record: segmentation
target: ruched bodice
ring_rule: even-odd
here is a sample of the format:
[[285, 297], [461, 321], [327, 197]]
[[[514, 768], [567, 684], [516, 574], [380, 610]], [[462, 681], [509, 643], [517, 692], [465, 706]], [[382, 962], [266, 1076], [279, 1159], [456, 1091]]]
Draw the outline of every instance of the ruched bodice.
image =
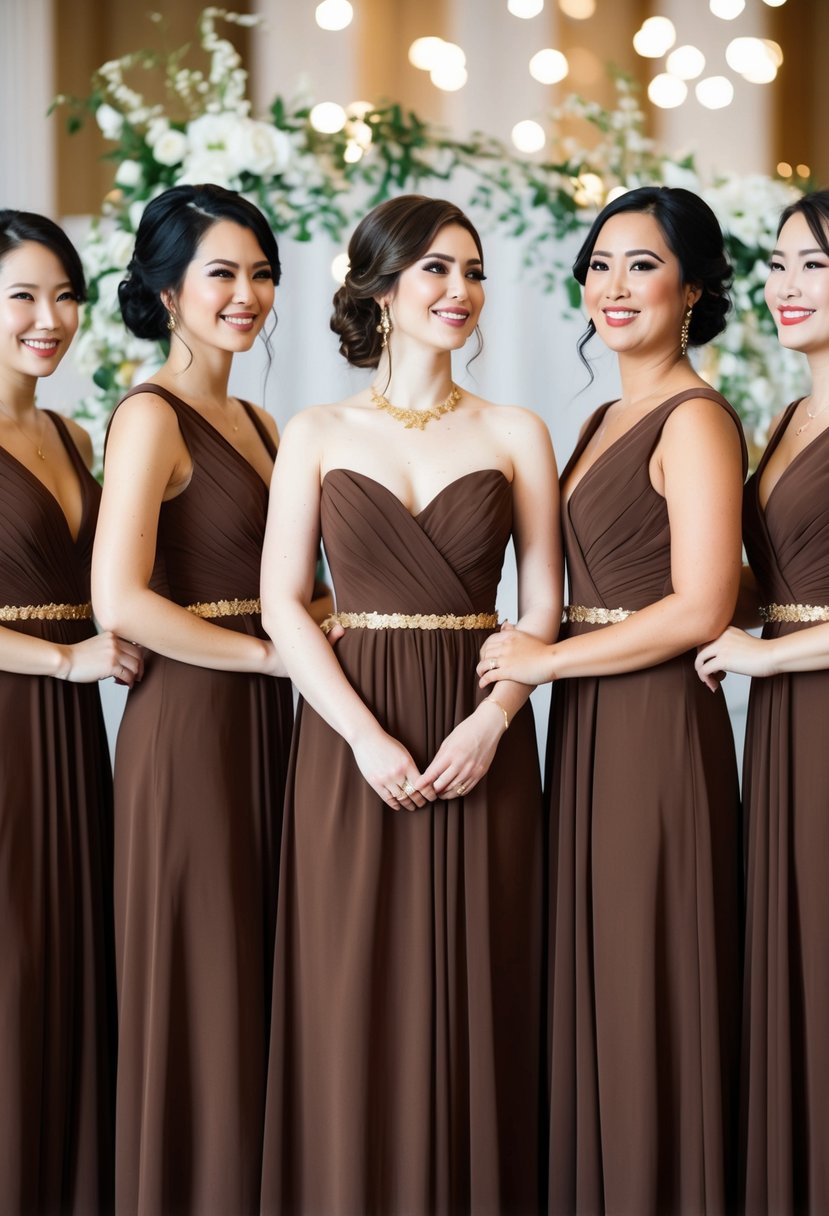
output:
[[330, 471], [323, 481], [321, 507], [322, 534], [332, 573], [339, 610], [461, 615], [493, 611], [504, 555], [512, 524], [511, 484], [499, 469], [476, 470], [448, 484], [415, 516], [389, 489], [365, 474], [340, 468]]

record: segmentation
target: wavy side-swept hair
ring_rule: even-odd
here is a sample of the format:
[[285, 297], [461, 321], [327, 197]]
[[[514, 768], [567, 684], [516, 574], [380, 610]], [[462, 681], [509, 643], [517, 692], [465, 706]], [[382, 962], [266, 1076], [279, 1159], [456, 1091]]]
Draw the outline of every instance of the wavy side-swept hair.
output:
[[829, 189], [822, 189], [805, 195], [785, 208], [781, 214], [777, 229], [778, 237], [786, 222], [796, 214], [802, 214], [822, 251], [829, 257]]
[[85, 301], [87, 296], [86, 283], [80, 256], [65, 232], [49, 218], [36, 213], [11, 209], [0, 209], [0, 263], [11, 252], [24, 243], [29, 242], [40, 244], [52, 252], [63, 266], [74, 295], [79, 303]]

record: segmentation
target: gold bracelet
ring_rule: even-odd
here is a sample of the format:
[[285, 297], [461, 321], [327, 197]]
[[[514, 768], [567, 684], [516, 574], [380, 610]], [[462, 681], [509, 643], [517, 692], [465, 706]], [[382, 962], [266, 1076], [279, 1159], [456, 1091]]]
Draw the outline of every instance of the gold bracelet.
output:
[[483, 700], [480, 704], [485, 705], [491, 705], [499, 710], [503, 714], [505, 727], [505, 732], [509, 729], [510, 723], [510, 719], [506, 708], [491, 695], [489, 697]]

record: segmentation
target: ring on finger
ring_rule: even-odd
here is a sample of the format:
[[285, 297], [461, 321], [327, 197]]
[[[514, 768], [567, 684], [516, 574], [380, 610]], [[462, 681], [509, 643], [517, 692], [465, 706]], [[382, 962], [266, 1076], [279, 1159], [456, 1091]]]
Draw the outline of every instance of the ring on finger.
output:
[[489, 670], [491, 671], [497, 669], [498, 665], [494, 660], [491, 660], [489, 666]]
[[400, 784], [400, 788], [406, 797], [411, 797], [416, 792], [414, 786], [406, 776]]
[[458, 795], [461, 796], [466, 792], [467, 787], [467, 783], [461, 782], [456, 785], [456, 790]]

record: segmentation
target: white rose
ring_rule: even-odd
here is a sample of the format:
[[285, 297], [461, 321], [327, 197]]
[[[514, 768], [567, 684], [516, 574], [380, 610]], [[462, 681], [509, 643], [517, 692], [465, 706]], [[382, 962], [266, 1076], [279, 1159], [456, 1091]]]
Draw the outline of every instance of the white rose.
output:
[[133, 233], [120, 229], [116, 229], [107, 240], [108, 266], [126, 269], [134, 249], [134, 237]]
[[692, 170], [681, 166], [669, 160], [663, 160], [661, 168], [661, 172], [663, 184], [672, 188], [680, 187], [698, 193], [700, 184], [697, 174]]
[[188, 156], [183, 165], [183, 172], [176, 177], [179, 184], [196, 184], [211, 183], [230, 188], [237, 189], [238, 183], [234, 168], [225, 151], [218, 149], [197, 152]]
[[141, 199], [133, 202], [128, 209], [128, 213], [129, 221], [133, 231], [137, 231], [144, 210], [147, 204], [146, 200]]
[[105, 138], [113, 140], [119, 140], [124, 120], [122, 114], [107, 103], [103, 103], [96, 111], [96, 120]]
[[125, 160], [118, 167], [115, 177], [115, 181], [118, 185], [128, 188], [135, 188], [142, 181], [143, 175], [141, 166], [139, 162], [132, 160]]
[[188, 124], [186, 134], [191, 148], [196, 152], [220, 149], [224, 150], [227, 146], [227, 141], [236, 120], [230, 115], [210, 112], [203, 114]]
[[184, 133], [175, 129], [169, 129], [156, 140], [153, 149], [153, 154], [156, 161], [164, 166], [172, 166], [182, 162], [188, 149], [188, 141]]
[[150, 121], [145, 136], [145, 140], [148, 146], [153, 147], [159, 138], [169, 130], [169, 120], [165, 117], [155, 117]]
[[258, 176], [272, 176], [282, 172], [290, 160], [291, 146], [288, 136], [267, 123], [246, 119], [237, 122], [230, 130], [227, 145], [228, 155], [237, 172], [247, 171]]

